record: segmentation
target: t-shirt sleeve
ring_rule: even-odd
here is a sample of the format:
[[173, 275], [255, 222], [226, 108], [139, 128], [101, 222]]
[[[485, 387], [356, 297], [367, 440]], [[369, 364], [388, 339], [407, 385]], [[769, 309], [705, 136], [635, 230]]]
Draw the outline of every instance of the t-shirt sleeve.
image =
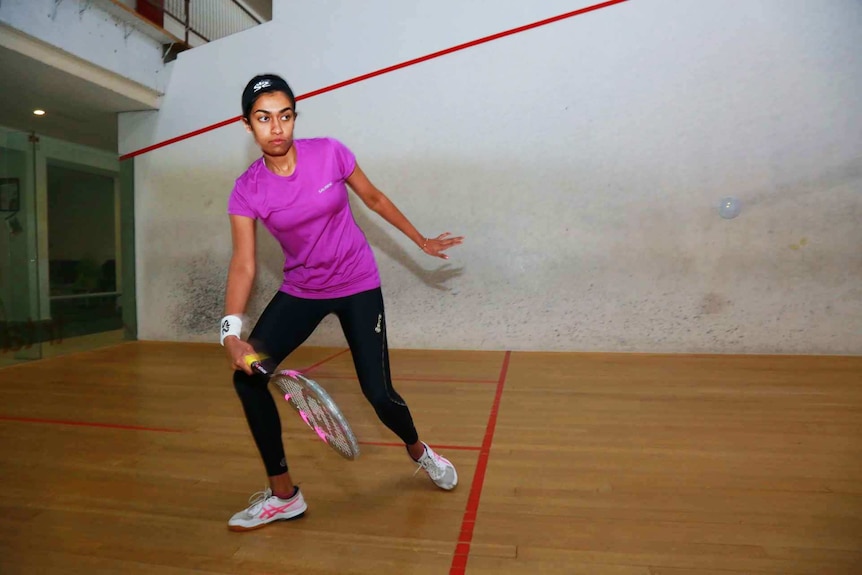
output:
[[256, 214], [249, 204], [246, 194], [247, 189], [238, 182], [236, 182], [228, 201], [228, 214], [244, 216], [251, 218], [257, 218]]
[[335, 139], [330, 139], [330, 141], [334, 151], [336, 164], [342, 179], [347, 179], [353, 172], [355, 170], [356, 162], [354, 154], [341, 142]]

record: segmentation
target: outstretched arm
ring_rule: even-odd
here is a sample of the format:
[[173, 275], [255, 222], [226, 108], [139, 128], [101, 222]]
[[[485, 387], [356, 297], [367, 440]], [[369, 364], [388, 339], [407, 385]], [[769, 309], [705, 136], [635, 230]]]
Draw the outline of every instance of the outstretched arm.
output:
[[[249, 217], [230, 215], [232, 238], [232, 255], [228, 272], [225, 300], [225, 315], [243, 316], [251, 291], [256, 271], [255, 256], [255, 221]], [[227, 354], [233, 368], [242, 370], [250, 374], [252, 370], [243, 362], [243, 357], [255, 352], [251, 345], [234, 336], [227, 336], [224, 341]]]
[[367, 206], [403, 233], [426, 253], [444, 259], [449, 259], [444, 251], [463, 242], [463, 236], [452, 237], [448, 231], [434, 238], [428, 238], [422, 235], [385, 194], [375, 187], [357, 164], [352, 174], [347, 178], [346, 182]]

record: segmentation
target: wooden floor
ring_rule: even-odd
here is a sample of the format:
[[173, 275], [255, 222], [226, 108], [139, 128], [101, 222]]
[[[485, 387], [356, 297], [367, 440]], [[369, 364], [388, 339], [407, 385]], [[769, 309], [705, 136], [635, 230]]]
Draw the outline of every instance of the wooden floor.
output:
[[126, 340], [124, 330], [111, 331], [64, 338], [63, 340], [29, 344], [22, 349], [0, 349], [0, 368], [29, 362], [38, 358], [50, 358], [120, 343]]
[[275, 574], [607, 574], [611, 575], [862, 574], [862, 357], [771, 357], [392, 351], [392, 366], [397, 388], [409, 402], [422, 437], [458, 465], [460, 484], [454, 492], [438, 491], [415, 467], [362, 399], [345, 349], [303, 348], [288, 360], [289, 367], [305, 369], [328, 389], [346, 413], [362, 443], [363, 455], [355, 462], [344, 461], [317, 439], [285, 404], [280, 404], [289, 461], [310, 505], [306, 517], [248, 533], [229, 533], [225, 521], [265, 485], [265, 476], [249, 434], [219, 345], [138, 342], [0, 368], [0, 574]]

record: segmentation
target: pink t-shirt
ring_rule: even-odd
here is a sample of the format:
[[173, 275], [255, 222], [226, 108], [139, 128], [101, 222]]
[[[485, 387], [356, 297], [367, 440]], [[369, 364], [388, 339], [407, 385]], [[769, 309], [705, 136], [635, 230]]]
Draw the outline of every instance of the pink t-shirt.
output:
[[379, 273], [373, 253], [364, 234], [355, 221], [351, 212], [345, 180], [351, 175], [355, 167], [355, 158], [349, 149], [337, 140], [328, 138], [294, 140], [297, 157], [295, 171], [291, 176], [277, 176], [267, 168], [262, 157], [255, 161], [236, 181], [228, 202], [228, 213], [260, 220], [281, 245], [285, 258], [282, 291], [297, 297], [316, 299], [343, 297], [380, 287]]

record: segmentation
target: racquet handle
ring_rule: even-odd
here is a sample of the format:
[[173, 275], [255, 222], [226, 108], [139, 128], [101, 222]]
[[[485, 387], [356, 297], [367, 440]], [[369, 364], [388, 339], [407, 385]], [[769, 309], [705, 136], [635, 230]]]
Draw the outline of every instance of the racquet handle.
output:
[[249, 368], [261, 374], [266, 375], [270, 375], [268, 371], [263, 367], [262, 362], [269, 357], [264, 354], [251, 354], [244, 357], [244, 361]]
[[286, 375], [295, 378], [302, 375], [301, 372], [294, 370], [287, 370], [277, 373], [272, 373], [265, 368], [262, 362], [269, 358], [269, 356], [265, 354], [256, 354], [258, 353], [244, 356], [244, 361], [249, 368], [260, 374], [270, 378], [280, 375]]

